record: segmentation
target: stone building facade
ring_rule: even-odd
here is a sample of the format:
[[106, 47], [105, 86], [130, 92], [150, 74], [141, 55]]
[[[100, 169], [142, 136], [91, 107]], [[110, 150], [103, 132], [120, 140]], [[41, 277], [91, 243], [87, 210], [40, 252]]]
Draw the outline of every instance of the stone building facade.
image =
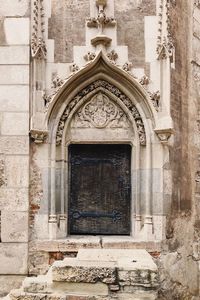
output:
[[[20, 287], [26, 276], [44, 275], [55, 261], [75, 256], [80, 249], [144, 249], [150, 253], [158, 268], [159, 278], [158, 299], [198, 300], [200, 296], [200, 218], [200, 56], [200, 0], [14, 0], [0, 1], [0, 225], [0, 296], [5, 296], [11, 289]], [[96, 149], [102, 145], [104, 156], [95, 157], [96, 162], [100, 157], [104, 167], [109, 159], [119, 172], [121, 201], [101, 204], [98, 200], [92, 207], [92, 196], [94, 192], [87, 183], [81, 191], [83, 178], [87, 178], [87, 172], [83, 174], [84, 162], [88, 156], [88, 149]], [[127, 155], [128, 169], [124, 174], [120, 168], [119, 157], [125, 157], [125, 152], [118, 153], [125, 146], [131, 154]], [[113, 183], [108, 177], [105, 186], [107, 195]], [[125, 207], [120, 202], [127, 198]], [[113, 209], [105, 209], [106, 204]]]

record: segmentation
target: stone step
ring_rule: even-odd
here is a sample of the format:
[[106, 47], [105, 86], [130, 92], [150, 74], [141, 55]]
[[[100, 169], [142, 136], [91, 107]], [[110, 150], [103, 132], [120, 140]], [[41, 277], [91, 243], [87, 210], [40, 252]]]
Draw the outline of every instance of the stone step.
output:
[[144, 250], [104, 249], [93, 249], [87, 250], [83, 249], [79, 251], [77, 258], [67, 258], [62, 261], [55, 262], [52, 268], [52, 281], [79, 282], [89, 283], [102, 282], [110, 285], [113, 284], [118, 285], [122, 287], [127, 286], [131, 286], [156, 289], [158, 285], [158, 276], [157, 267], [148, 253]]
[[36, 277], [30, 277], [25, 279], [21, 289], [11, 291], [7, 300], [96, 300], [153, 300], [157, 299], [158, 275], [157, 267], [154, 263], [150, 255], [144, 250], [107, 249], [86, 249], [79, 252], [76, 258], [67, 258], [62, 261], [56, 261], [49, 270], [47, 274]]

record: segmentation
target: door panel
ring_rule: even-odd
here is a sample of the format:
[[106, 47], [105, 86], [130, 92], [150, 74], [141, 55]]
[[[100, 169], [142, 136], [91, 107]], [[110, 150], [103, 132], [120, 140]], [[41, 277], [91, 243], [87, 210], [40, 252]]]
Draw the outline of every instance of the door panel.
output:
[[70, 180], [69, 219], [69, 234], [92, 234], [115, 235], [130, 235], [130, 220], [131, 176], [130, 172], [131, 160], [131, 145], [110, 145], [106, 144], [86, 145], [69, 145], [69, 176]]

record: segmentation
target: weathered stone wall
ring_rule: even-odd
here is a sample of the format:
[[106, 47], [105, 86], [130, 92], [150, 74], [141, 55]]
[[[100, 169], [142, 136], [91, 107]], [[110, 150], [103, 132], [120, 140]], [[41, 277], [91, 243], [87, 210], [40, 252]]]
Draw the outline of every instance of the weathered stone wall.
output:
[[11, 288], [20, 286], [22, 280], [27, 273], [28, 245], [28, 221], [29, 167], [29, 67], [30, 59], [29, 54], [30, 50], [29, 45], [29, 28], [30, 4], [28, 0], [19, 1], [15, 0], [4, 1], [0, 0], [0, 5], [0, 103], [0, 211], [1, 221], [0, 244], [0, 296], [5, 295]]
[[171, 28], [176, 50], [175, 63], [175, 68], [172, 72], [171, 110], [175, 128], [174, 141], [170, 150], [170, 161], [172, 172], [173, 184], [172, 189], [173, 193], [172, 202], [171, 213], [168, 217], [168, 223], [166, 237], [167, 239], [159, 262], [161, 277], [160, 299], [199, 299], [199, 230], [199, 205], [198, 190], [199, 180], [198, 176], [199, 164], [198, 158], [199, 148], [199, 131], [197, 122], [199, 109], [199, 64], [198, 59], [200, 48], [199, 32], [200, 28], [200, 9], [196, 6], [193, 7], [193, 1], [175, 1], [171, 10]]
[[[44, 274], [54, 259], [59, 259], [69, 255], [66, 251], [66, 247], [55, 247], [48, 251], [49, 244], [45, 249], [39, 249], [35, 241], [41, 237], [34, 232], [34, 223], [43, 201], [42, 178], [42, 170], [43, 156], [37, 153], [37, 147], [33, 142], [29, 151], [29, 89], [30, 39], [29, 35], [30, 9], [30, 4], [28, 0], [0, 0], [0, 153], [0, 215], [1, 221], [0, 244], [0, 296], [5, 295], [10, 288], [17, 287], [29, 270], [30, 275]], [[172, 199], [171, 212], [168, 216], [166, 236], [160, 256], [155, 252], [160, 257], [156, 259], [159, 266], [161, 278], [160, 299], [197, 300], [199, 291], [200, 231], [200, 207], [199, 203], [200, 195], [200, 144], [199, 133], [200, 111], [200, 5], [198, 0], [194, 8], [191, 0], [170, 1], [172, 6], [170, 11], [171, 29], [175, 47], [175, 67], [172, 71], [171, 112], [174, 123], [175, 134], [173, 139], [170, 143], [170, 168], [172, 172]], [[85, 45], [85, 20], [89, 15], [89, 0], [52, 0], [51, 18], [49, 20], [48, 38], [54, 40], [55, 50], [53, 59], [47, 62], [50, 70], [50, 64], [73, 63], [73, 46]], [[118, 45], [127, 45], [129, 52], [129, 59], [135, 68], [144, 68], [146, 75], [150, 74], [149, 62], [146, 57], [145, 30], [145, 17], [154, 17], [156, 13], [156, 0], [140, 0], [136, 1], [120, 0], [115, 0], [115, 16], [117, 20], [117, 33]], [[38, 228], [42, 238], [43, 231], [48, 232], [48, 220], [44, 220], [46, 228]], [[28, 255], [28, 221], [31, 228], [29, 251]], [[29, 255], [29, 267], [26, 266]], [[30, 210], [30, 217], [28, 220], [28, 210]]]
[[62, 0], [52, 0], [52, 13], [51, 17], [49, 21], [49, 38], [55, 40], [55, 62], [63, 63], [64, 62], [73, 62], [73, 46], [85, 44], [85, 21], [87, 17], [89, 17], [90, 8], [89, 5], [89, 0], [72, 0], [68, 1]]
[[144, 67], [145, 63], [145, 48], [144, 25], [144, 17], [149, 16], [156, 15], [156, 0], [145, 1], [147, 0], [139, 1], [135, 1], [123, 0], [125, 1], [115, 0], [115, 16], [117, 20], [117, 37], [119, 45], [124, 45], [128, 46], [129, 52], [129, 60], [133, 63], [134, 67]]

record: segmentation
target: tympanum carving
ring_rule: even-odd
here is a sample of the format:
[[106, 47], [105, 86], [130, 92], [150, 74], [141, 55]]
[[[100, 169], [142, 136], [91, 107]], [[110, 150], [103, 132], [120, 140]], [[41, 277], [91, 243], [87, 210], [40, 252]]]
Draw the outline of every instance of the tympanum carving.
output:
[[111, 84], [103, 80], [98, 80], [93, 83], [89, 85], [81, 91], [68, 103], [59, 122], [56, 137], [56, 142], [58, 146], [61, 143], [63, 131], [64, 129], [65, 123], [69, 116], [72, 109], [74, 109], [77, 104], [82, 98], [90, 93], [95, 90], [98, 90], [100, 88], [104, 89], [110, 92], [118, 98], [126, 107], [129, 110], [133, 117], [135, 121], [139, 138], [140, 144], [145, 146], [146, 142], [146, 137], [144, 124], [139, 112], [135, 105], [132, 102], [124, 93], [117, 88]]
[[126, 116], [122, 110], [116, 105], [111, 101], [109, 100], [107, 96], [102, 93], [98, 93], [75, 114], [74, 121], [72, 126], [74, 127], [81, 128], [89, 128], [93, 127], [100, 128], [108, 127], [113, 128], [119, 128], [128, 127], [128, 121]]

